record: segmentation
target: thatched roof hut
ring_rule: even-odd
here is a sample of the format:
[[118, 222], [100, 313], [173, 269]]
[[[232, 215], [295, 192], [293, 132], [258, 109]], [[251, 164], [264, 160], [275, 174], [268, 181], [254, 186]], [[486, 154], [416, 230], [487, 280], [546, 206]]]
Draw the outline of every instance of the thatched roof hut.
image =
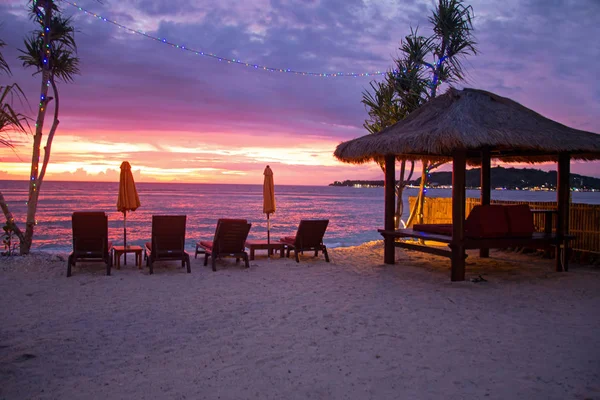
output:
[[451, 258], [451, 277], [452, 281], [465, 279], [465, 248], [481, 248], [480, 257], [487, 257], [489, 246], [505, 243], [510, 237], [502, 238], [496, 242], [479, 242], [481, 247], [475, 247], [465, 238], [465, 172], [467, 164], [481, 165], [481, 204], [490, 204], [491, 193], [490, 176], [490, 159], [496, 159], [507, 162], [539, 162], [558, 161], [557, 186], [557, 213], [555, 233], [545, 233], [543, 240], [549, 240], [556, 248], [556, 271], [567, 270], [569, 236], [569, 183], [571, 159], [582, 160], [600, 160], [600, 135], [571, 128], [546, 118], [514, 101], [489, 92], [473, 89], [450, 89], [444, 94], [430, 101], [401, 121], [375, 134], [371, 134], [339, 144], [333, 154], [341, 161], [360, 164], [373, 160], [385, 162], [385, 192], [384, 229], [379, 230], [384, 237], [384, 263], [394, 264], [394, 250], [396, 246], [415, 249], [414, 245], [396, 242], [396, 238], [409, 236], [416, 237], [414, 232], [402, 232], [394, 229], [395, 161], [404, 159], [453, 161], [452, 218], [452, 235], [449, 242], [450, 252], [437, 249], [419, 250], [439, 255], [444, 254]]
[[469, 164], [479, 164], [479, 150], [488, 149], [491, 153], [491, 158], [509, 162], [530, 162], [557, 161], [557, 153], [569, 153], [572, 159], [589, 160], [600, 159], [600, 135], [571, 128], [549, 119], [512, 100], [483, 90], [471, 89], [458, 90], [451, 88], [444, 94], [432, 100], [400, 122], [375, 134], [370, 134], [339, 144], [334, 153], [335, 157], [342, 161], [352, 163], [364, 163], [374, 159], [378, 160], [387, 154], [395, 154], [398, 159], [421, 159], [450, 161], [454, 151], [460, 149], [468, 151], [467, 160]]

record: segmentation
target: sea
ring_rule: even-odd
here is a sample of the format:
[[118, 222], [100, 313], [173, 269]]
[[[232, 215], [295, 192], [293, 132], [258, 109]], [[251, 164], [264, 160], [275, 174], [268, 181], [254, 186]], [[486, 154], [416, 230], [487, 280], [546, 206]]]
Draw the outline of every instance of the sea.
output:
[[[127, 214], [127, 241], [129, 245], [141, 245], [150, 240], [152, 215], [187, 215], [186, 250], [193, 251], [198, 240], [212, 240], [218, 218], [245, 218], [252, 224], [249, 239], [267, 240], [267, 217], [262, 212], [262, 185], [229, 184], [142, 183], [136, 183], [141, 207]], [[324, 241], [328, 247], [349, 247], [382, 238], [376, 230], [383, 227], [384, 203], [383, 188], [279, 185], [275, 184], [276, 212], [270, 216], [270, 238], [274, 240], [294, 234], [301, 219], [330, 219]], [[113, 244], [123, 244], [123, 214], [116, 210], [118, 182], [69, 182], [47, 181], [42, 186], [36, 215], [37, 223], [34, 234], [32, 250], [54, 253], [68, 253], [72, 248], [71, 215], [74, 211], [106, 211], [109, 221], [109, 236]], [[26, 203], [28, 195], [28, 181], [0, 181], [0, 189], [18, 224], [23, 228], [26, 217]], [[556, 193], [544, 191], [493, 190], [491, 199], [529, 201], [556, 201]], [[600, 204], [600, 192], [572, 192], [572, 203]], [[451, 189], [441, 189], [429, 188], [427, 197], [451, 197]], [[406, 188], [404, 195], [404, 220], [408, 211], [408, 197], [418, 194], [418, 188]], [[467, 190], [467, 197], [479, 197], [479, 190]]]

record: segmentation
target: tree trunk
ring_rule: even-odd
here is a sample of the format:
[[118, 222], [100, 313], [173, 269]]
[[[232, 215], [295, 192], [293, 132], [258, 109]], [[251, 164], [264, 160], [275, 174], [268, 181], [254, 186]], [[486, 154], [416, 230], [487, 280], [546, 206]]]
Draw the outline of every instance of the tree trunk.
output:
[[29, 196], [27, 204], [27, 214], [24, 238], [20, 244], [20, 254], [23, 255], [30, 252], [34, 230], [38, 199], [39, 197], [39, 187], [42, 181], [38, 179], [39, 173], [38, 169], [40, 156], [40, 149], [43, 133], [43, 129], [47, 105], [48, 105], [48, 92], [51, 81], [51, 57], [50, 50], [51, 46], [50, 35], [48, 30], [51, 25], [52, 17], [52, 10], [53, 2], [49, 0], [43, 3], [44, 11], [44, 31], [43, 40], [45, 52], [41, 56], [44, 61], [42, 67], [42, 77], [39, 106], [36, 124], [36, 131], [34, 136], [32, 156], [31, 170], [29, 178]]
[[24, 236], [23, 234], [17, 225], [12, 213], [9, 211], [8, 206], [5, 200], [1, 191], [0, 192], [0, 207], [2, 210], [6, 218], [7, 224], [11, 224], [14, 232], [17, 236], [19, 238], [20, 242], [24, 240]]
[[415, 203], [412, 208], [411, 213], [407, 221], [406, 225], [409, 226], [413, 224], [413, 220], [417, 217], [417, 223], [422, 223], [423, 219], [423, 206], [425, 198], [425, 187], [427, 180], [427, 173], [429, 166], [427, 162], [424, 159], [422, 162], [423, 166], [422, 171], [420, 182], [419, 192]]
[[416, 216], [419, 224], [423, 224], [423, 214], [424, 204], [426, 196], [426, 192], [425, 189], [427, 184], [428, 172], [429, 165], [427, 161], [423, 160], [422, 164], [423, 164], [421, 179], [420, 184], [420, 195], [418, 200], [418, 204]]
[[397, 186], [396, 187], [396, 195], [397, 199], [396, 210], [394, 220], [394, 229], [398, 229], [400, 225], [402, 213], [403, 213], [403, 190], [406, 183], [404, 179], [405, 174], [406, 160], [402, 160], [401, 164], [401, 168]]
[[406, 223], [406, 227], [410, 227], [412, 224], [418, 208], [417, 206], [420, 198], [421, 196], [421, 192], [419, 192], [417, 196], [417, 197], [416, 201], [411, 210], [411, 212], [408, 218]]

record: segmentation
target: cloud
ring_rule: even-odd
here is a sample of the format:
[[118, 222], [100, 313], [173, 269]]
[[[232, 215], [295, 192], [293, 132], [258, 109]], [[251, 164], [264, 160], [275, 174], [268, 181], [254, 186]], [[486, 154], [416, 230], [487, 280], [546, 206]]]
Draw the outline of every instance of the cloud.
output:
[[[150, 40], [84, 14], [61, 2], [65, 15], [72, 15], [78, 31], [76, 36], [82, 72], [73, 84], [60, 84], [61, 120], [51, 162], [66, 163], [76, 160], [88, 172], [97, 170], [92, 164], [101, 162], [104, 169], [126, 158], [160, 175], [160, 179], [186, 179], [180, 168], [193, 168], [189, 180], [207, 179], [203, 168], [215, 168], [225, 173], [230, 164], [232, 176], [254, 175], [262, 161], [285, 160], [281, 167], [287, 172], [302, 174], [311, 159], [324, 163], [315, 179], [302, 176], [304, 182], [327, 183], [337, 170], [335, 181], [375, 172], [322, 160], [325, 153], [332, 153], [337, 143], [365, 134], [362, 124], [367, 115], [360, 101], [372, 78], [320, 78], [257, 70], [204, 57]], [[430, 1], [355, 0], [305, 1], [284, 0], [224, 1], [199, 1], [191, 2], [158, 0], [127, 2], [108, 0], [101, 3], [89, 0], [78, 4], [108, 18], [187, 47], [266, 66], [313, 72], [360, 72], [390, 69], [401, 39], [418, 25], [420, 34], [429, 34]], [[598, 14], [599, 4], [596, 0], [564, 1], [479, 0], [471, 2], [476, 16], [474, 22], [479, 53], [465, 60], [468, 81], [458, 86], [476, 87], [507, 96], [555, 120], [580, 129], [600, 132], [600, 93], [593, 61], [600, 59]], [[0, 3], [0, 13], [3, 17], [0, 35], [9, 45], [2, 51], [13, 69], [12, 79], [20, 84], [31, 102], [38, 97], [39, 77], [31, 77], [32, 70], [23, 70], [16, 58], [24, 36], [33, 28], [21, 0], [11, 0]], [[226, 156], [223, 149], [246, 149], [247, 153]], [[168, 148], [190, 148], [189, 153], [169, 152]], [[0, 149], [1, 159], [19, 162]], [[598, 174], [597, 163], [588, 163], [590, 173]], [[214, 155], [198, 154], [199, 147], [214, 151]], [[30, 157], [25, 150], [19, 151], [26, 164]]]

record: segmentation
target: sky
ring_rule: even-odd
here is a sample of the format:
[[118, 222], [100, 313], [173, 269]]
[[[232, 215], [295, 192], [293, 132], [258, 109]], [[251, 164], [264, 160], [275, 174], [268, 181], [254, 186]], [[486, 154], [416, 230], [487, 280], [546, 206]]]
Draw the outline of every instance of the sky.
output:
[[[321, 185], [344, 179], [384, 179], [377, 164], [354, 165], [341, 163], [332, 156], [338, 143], [367, 134], [363, 124], [368, 115], [360, 99], [376, 76], [324, 78], [261, 70], [194, 54], [133, 33], [83, 13], [65, 2], [57, 2], [64, 14], [73, 17], [81, 72], [71, 84], [60, 83], [60, 123], [53, 145], [46, 180], [118, 181], [120, 162], [129, 160], [137, 182], [262, 183], [265, 165], [272, 167], [276, 184]], [[197, 1], [167, 0], [82, 0], [76, 4], [112, 21], [191, 49], [273, 68], [323, 73], [384, 71], [392, 68], [401, 40], [415, 27], [424, 35], [432, 34], [428, 20], [435, 3], [429, 0], [244, 0]], [[478, 54], [465, 59], [466, 81], [454, 86], [479, 88], [509, 97], [547, 117], [574, 128], [600, 133], [600, 82], [598, 76], [600, 57], [600, 0], [475, 0], [464, 2], [473, 7]], [[35, 27], [28, 17], [26, 0], [0, 0], [0, 38], [8, 44], [2, 51], [14, 74], [0, 77], [0, 85], [17, 82], [33, 106], [39, 97], [40, 77], [23, 68], [17, 58], [24, 39]], [[33, 136], [11, 135], [15, 149], [0, 148], [0, 179], [28, 179]], [[600, 177], [600, 163], [572, 162], [571, 172]], [[519, 165], [553, 171], [553, 164]], [[33, 117], [35, 107], [25, 107], [24, 112]]]

